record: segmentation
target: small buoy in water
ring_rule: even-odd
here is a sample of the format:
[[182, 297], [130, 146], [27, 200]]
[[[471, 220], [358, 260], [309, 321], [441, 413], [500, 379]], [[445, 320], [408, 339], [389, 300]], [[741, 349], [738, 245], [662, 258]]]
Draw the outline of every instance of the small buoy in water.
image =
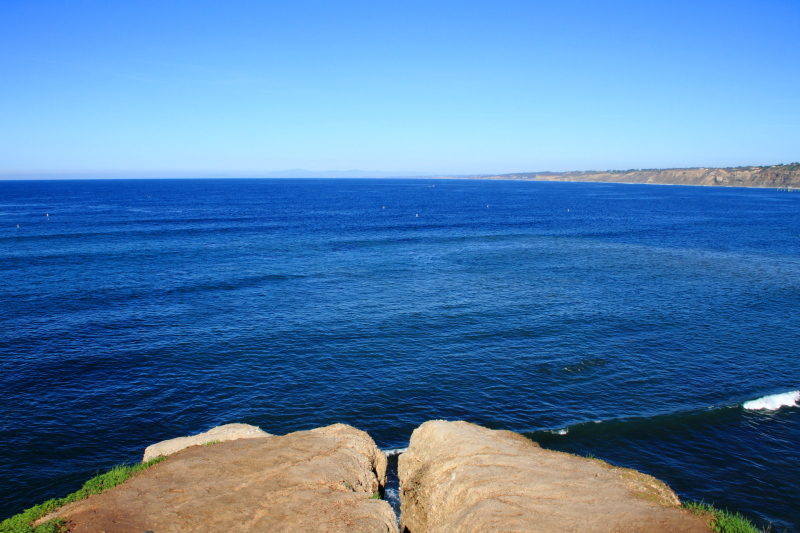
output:
[[49, 213], [46, 213], [46, 217], [49, 217]]
[[489, 208], [491, 206], [488, 205], [485, 207]]
[[570, 209], [568, 209], [568, 212], [570, 212]]
[[387, 207], [385, 206], [381, 207], [384, 209]]
[[18, 223], [16, 226], [18, 229], [20, 227]]
[[417, 214], [414, 216], [419, 217], [419, 215]]

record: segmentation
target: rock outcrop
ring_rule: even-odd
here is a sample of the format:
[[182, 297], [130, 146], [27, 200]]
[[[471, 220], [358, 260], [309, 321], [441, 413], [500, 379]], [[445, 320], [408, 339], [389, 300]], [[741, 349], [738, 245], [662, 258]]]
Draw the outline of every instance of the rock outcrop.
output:
[[633, 470], [613, 467], [601, 461], [544, 449], [519, 434], [488, 429], [465, 422], [428, 421], [413, 432], [407, 452], [399, 456], [399, 474], [401, 482], [402, 529], [408, 533], [525, 532], [651, 532], [709, 532], [706, 521], [681, 509], [676, 495], [660, 481]]
[[160, 442], [147, 447], [144, 452], [142, 461], [146, 462], [159, 456], [169, 456], [188, 447], [232, 440], [251, 438], [262, 438], [271, 436], [259, 428], [248, 424], [233, 423], [215, 427], [206, 432], [191, 436], [176, 438]]
[[107, 533], [151, 532], [162, 533], [197, 531], [208, 532], [266, 532], [397, 533], [396, 517], [387, 502], [373, 497], [385, 483], [386, 457], [365, 432], [343, 424], [266, 438], [245, 438], [183, 449], [118, 486], [105, 492], [64, 507], [46, 520], [57, 516], [66, 520], [71, 531], [82, 533], [103, 531]]
[[[175, 439], [149, 447], [146, 456], [170, 455], [164, 461], [147, 468], [117, 487], [65, 506], [36, 522], [62, 518], [71, 532], [80, 533], [175, 533], [189, 531], [218, 532], [398, 533], [397, 520], [388, 502], [377, 498], [386, 483], [387, 458], [364, 431], [340, 424], [273, 437], [249, 425], [227, 425], [191, 438]], [[517, 433], [487, 429], [467, 422], [428, 421], [414, 431], [407, 451], [398, 457], [403, 533], [526, 533], [530, 532], [629, 533], [708, 533], [707, 520], [682, 509], [676, 495], [660, 481], [634, 470], [615, 467], [602, 461], [544, 449]]]

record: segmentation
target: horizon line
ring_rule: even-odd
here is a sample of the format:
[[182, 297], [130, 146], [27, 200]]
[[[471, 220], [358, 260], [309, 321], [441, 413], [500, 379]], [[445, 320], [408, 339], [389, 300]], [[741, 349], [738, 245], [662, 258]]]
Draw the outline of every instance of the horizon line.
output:
[[558, 171], [543, 170], [539, 171], [522, 171], [495, 173], [425, 173], [417, 171], [366, 171], [357, 169], [343, 170], [321, 170], [289, 169], [274, 171], [160, 171], [156, 170], [138, 171], [92, 171], [0, 172], [0, 180], [43, 180], [76, 179], [194, 179], [202, 178], [253, 179], [263, 178], [306, 179], [322, 178], [337, 179], [401, 178], [486, 177], [523, 175], [558, 175], [580, 173], [615, 173], [646, 172], [674, 170], [721, 169], [761, 169], [796, 165], [800, 163], [793, 162], [767, 165], [711, 166], [611, 169], [600, 170], [594, 169]]

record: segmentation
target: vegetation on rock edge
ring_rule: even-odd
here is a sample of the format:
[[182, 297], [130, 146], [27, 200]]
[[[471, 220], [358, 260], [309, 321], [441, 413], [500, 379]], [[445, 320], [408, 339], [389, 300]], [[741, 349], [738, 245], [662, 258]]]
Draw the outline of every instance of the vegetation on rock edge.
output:
[[64, 521], [60, 519], [53, 519], [35, 527], [32, 525], [35, 521], [65, 505], [105, 491], [122, 483], [135, 474], [166, 459], [161, 456], [147, 462], [131, 465], [117, 465], [108, 472], [96, 476], [85, 482], [82, 488], [62, 498], [51, 499], [30, 508], [18, 514], [0, 522], [0, 533], [61, 533], [66, 530]]
[[687, 501], [682, 503], [682, 506], [690, 510], [696, 514], [707, 516], [710, 520], [709, 524], [712, 530], [716, 533], [762, 533], [762, 530], [753, 525], [751, 521], [739, 513], [732, 513], [728, 511], [715, 508], [713, 505], [702, 502]]

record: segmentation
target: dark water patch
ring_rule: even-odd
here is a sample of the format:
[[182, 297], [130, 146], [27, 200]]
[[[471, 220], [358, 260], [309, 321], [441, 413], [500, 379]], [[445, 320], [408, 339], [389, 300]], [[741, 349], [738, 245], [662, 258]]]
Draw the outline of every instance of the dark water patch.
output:
[[597, 358], [590, 359], [585, 359], [577, 363], [565, 366], [561, 368], [561, 371], [567, 373], [578, 373], [583, 372], [590, 369], [608, 364], [609, 363], [605, 359]]
[[213, 283], [203, 283], [180, 287], [171, 290], [178, 293], [193, 293], [211, 291], [228, 291], [283, 283], [302, 279], [309, 276], [303, 275], [270, 274], [268, 275], [254, 276], [225, 281], [216, 281]]

